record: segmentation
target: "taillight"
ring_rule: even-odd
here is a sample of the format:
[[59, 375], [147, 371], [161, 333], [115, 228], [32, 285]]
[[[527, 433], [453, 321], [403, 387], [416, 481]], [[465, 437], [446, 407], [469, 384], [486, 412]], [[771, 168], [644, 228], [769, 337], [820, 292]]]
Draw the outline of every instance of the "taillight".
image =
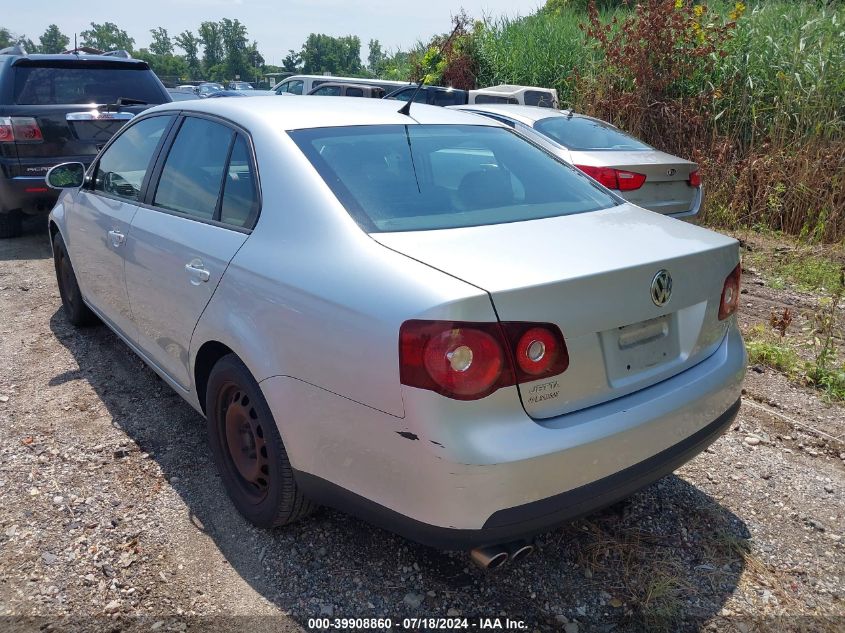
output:
[[559, 374], [567, 369], [569, 361], [567, 348], [559, 329], [555, 326], [550, 324], [535, 325], [527, 323], [510, 322], [503, 325], [510, 341], [516, 363], [517, 383], [527, 382], [548, 376]]
[[402, 384], [433, 391], [450, 398], [462, 400], [480, 399], [503, 387], [536, 380], [561, 373], [568, 367], [568, 355], [563, 337], [558, 327], [552, 324], [544, 324], [516, 322], [494, 323], [410, 320], [402, 324], [399, 337], [400, 379]]
[[697, 169], [689, 174], [688, 182], [689, 186], [697, 188], [701, 186], [701, 180], [700, 173]]
[[28, 143], [39, 143], [43, 142], [43, 135], [35, 119], [31, 117], [0, 117], [0, 143], [5, 142]]
[[607, 167], [600, 167], [581, 165], [576, 165], [576, 167], [599, 182], [602, 185], [610, 189], [625, 191], [636, 190], [643, 186], [647, 177], [643, 174]]
[[739, 303], [740, 291], [741, 264], [738, 264], [728, 276], [725, 280], [722, 292], [718, 316], [719, 320], [724, 320], [736, 312]]
[[14, 137], [12, 128], [11, 117], [0, 117], [0, 143], [14, 142]]

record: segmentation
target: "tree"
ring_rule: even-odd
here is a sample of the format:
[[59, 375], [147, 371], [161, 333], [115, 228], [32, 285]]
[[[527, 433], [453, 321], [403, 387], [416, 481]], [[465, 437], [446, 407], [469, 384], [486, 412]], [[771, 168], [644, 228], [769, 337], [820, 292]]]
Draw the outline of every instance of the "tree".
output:
[[40, 43], [39, 52], [51, 54], [60, 53], [67, 49], [70, 41], [68, 37], [62, 33], [57, 25], [51, 23], [40, 38]]
[[300, 53], [293, 50], [294, 49], [289, 49], [288, 53], [282, 61], [282, 67], [286, 73], [287, 72], [298, 73], [301, 67], [302, 62], [302, 58]]
[[15, 34], [5, 27], [0, 27], [0, 49], [16, 45], [21, 45], [28, 53], [37, 52], [38, 50], [34, 43], [24, 35]]
[[201, 23], [199, 30], [199, 37], [203, 46], [203, 63], [206, 73], [214, 66], [218, 65], [223, 60], [223, 41], [220, 26], [217, 22], [206, 21]]
[[229, 78], [234, 78], [240, 76], [245, 77], [250, 75], [250, 64], [247, 54], [247, 28], [236, 19], [223, 18], [219, 24], [225, 56], [225, 64]]
[[356, 75], [361, 73], [360, 48], [360, 39], [356, 36], [334, 37], [328, 35], [311, 33], [303, 47], [301, 55], [303, 66], [303, 72], [309, 74], [317, 74], [324, 73]]
[[253, 40], [253, 41], [247, 48], [245, 54], [250, 67], [250, 74], [255, 77], [257, 82], [260, 78], [259, 75], [265, 64], [265, 60], [258, 50], [257, 42]]
[[173, 55], [173, 44], [166, 29], [162, 27], [157, 27], [159, 28], [149, 30], [153, 38], [149, 50], [155, 55]]
[[146, 48], [143, 48], [138, 51], [133, 52], [133, 56], [139, 59], [146, 61], [155, 74], [165, 82], [177, 82], [182, 78], [188, 76], [188, 65], [183, 57], [170, 54], [164, 55], [158, 55]]
[[116, 24], [108, 22], [101, 24], [90, 22], [91, 28], [80, 33], [83, 45], [106, 51], [123, 49], [132, 52], [134, 44], [134, 38], [130, 37], [127, 32], [121, 29]]
[[386, 56], [383, 51], [379, 40], [375, 39], [371, 39], [368, 45], [369, 49], [368, 60], [368, 68], [374, 75], [379, 76], [382, 72]]
[[202, 75], [202, 70], [199, 59], [198, 53], [201, 40], [190, 31], [186, 30], [173, 38], [175, 45], [184, 51], [188, 77], [193, 80], [199, 79]]

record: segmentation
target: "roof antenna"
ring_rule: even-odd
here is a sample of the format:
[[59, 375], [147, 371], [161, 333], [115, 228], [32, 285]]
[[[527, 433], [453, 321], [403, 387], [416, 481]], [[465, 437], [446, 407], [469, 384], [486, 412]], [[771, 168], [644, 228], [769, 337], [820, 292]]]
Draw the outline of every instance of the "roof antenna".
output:
[[[410, 111], [411, 105], [424, 84], [425, 82], [425, 75], [423, 74], [417, 86], [410, 99], [399, 109], [398, 113], [408, 116], [410, 116]], [[438, 58], [442, 56], [446, 46], [450, 44], [452, 40], [461, 26], [460, 22], [458, 22], [449, 36], [443, 43], [440, 48], [438, 54]]]

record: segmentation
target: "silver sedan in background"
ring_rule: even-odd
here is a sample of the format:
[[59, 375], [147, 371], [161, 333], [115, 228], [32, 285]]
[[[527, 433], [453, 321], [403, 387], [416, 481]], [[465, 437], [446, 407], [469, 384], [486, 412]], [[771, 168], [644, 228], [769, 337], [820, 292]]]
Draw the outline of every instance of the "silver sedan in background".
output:
[[601, 120], [567, 111], [553, 110], [531, 106], [486, 104], [482, 105], [455, 106], [502, 122], [581, 170], [628, 201], [641, 207], [677, 218], [693, 219], [699, 213], [702, 202], [702, 189], [699, 171], [696, 163], [660, 151], [625, 133], [614, 126]]
[[332, 505], [421, 542], [444, 548], [470, 548], [481, 566], [493, 567], [530, 549], [524, 539], [632, 494], [690, 459], [718, 437], [737, 413], [746, 357], [735, 316], [739, 297], [739, 245], [731, 238], [637, 208], [493, 119], [416, 103], [407, 116], [390, 100], [314, 97], [307, 99], [208, 99], [169, 104], [147, 110], [116, 134], [87, 171], [73, 162], [52, 168], [47, 182], [63, 191], [48, 223], [65, 316], [76, 326], [102, 320], [207, 420], [210, 447], [234, 507], [258, 526], [280, 526], [307, 515], [316, 504]]

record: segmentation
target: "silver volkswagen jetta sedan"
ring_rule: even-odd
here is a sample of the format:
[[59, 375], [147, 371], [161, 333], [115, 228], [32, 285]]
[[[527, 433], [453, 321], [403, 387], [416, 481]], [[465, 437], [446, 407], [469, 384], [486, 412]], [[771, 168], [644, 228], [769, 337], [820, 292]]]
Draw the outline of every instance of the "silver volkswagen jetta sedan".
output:
[[507, 559], [506, 545], [628, 496], [686, 462], [719, 436], [736, 414], [747, 357], [736, 323], [740, 271], [737, 241], [629, 204], [505, 126], [470, 114], [418, 104], [405, 116], [393, 101], [317, 97], [307, 100], [206, 100], [153, 107], [122, 128], [84, 175], [80, 164], [54, 167], [48, 181], [65, 189], [49, 219], [57, 276], [65, 312], [74, 325], [101, 319], [208, 421], [209, 442], [226, 488], [238, 510], [259, 526], [280, 526], [301, 517], [318, 504], [332, 505], [426, 544], [453, 549], [490, 546], [495, 564]]

